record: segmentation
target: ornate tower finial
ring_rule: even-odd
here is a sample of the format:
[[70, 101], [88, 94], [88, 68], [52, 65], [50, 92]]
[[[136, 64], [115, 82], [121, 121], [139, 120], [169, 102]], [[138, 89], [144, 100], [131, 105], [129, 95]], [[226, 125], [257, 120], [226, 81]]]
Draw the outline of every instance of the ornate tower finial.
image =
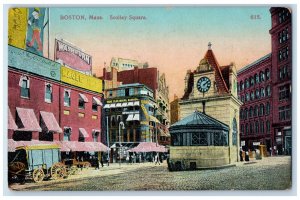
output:
[[211, 47], [212, 45], [210, 41], [208, 44], [208, 50], [211, 50]]

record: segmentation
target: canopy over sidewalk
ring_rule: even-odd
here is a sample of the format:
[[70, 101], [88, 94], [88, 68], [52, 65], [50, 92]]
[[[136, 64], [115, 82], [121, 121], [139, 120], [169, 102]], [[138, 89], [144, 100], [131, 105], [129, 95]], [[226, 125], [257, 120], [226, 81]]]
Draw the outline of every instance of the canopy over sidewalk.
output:
[[155, 143], [151, 142], [141, 142], [138, 146], [129, 150], [129, 152], [167, 152], [166, 148], [165, 147]]

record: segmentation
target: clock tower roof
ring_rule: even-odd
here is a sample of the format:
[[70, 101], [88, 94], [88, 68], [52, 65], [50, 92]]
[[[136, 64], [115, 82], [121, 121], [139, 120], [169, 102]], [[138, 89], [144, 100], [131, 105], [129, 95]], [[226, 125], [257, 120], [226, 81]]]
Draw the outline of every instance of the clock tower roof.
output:
[[211, 43], [209, 43], [207, 52], [206, 53], [204, 57], [213, 68], [215, 72], [215, 79], [219, 93], [229, 93], [229, 92], [228, 88], [226, 84], [219, 65], [211, 48]]

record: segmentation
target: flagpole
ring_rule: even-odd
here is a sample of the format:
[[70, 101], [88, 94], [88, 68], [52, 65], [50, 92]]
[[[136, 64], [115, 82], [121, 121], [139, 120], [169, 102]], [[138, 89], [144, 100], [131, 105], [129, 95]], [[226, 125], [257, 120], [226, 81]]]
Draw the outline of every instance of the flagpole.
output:
[[50, 41], [49, 37], [50, 33], [49, 35], [50, 29], [50, 18], [49, 20], [50, 14], [49, 16], [50, 12], [49, 7], [47, 9], [48, 13], [47, 11], [48, 17], [48, 32], [47, 30], [48, 34], [48, 59], [50, 59], [50, 52], [49, 48], [50, 46], [49, 41]]

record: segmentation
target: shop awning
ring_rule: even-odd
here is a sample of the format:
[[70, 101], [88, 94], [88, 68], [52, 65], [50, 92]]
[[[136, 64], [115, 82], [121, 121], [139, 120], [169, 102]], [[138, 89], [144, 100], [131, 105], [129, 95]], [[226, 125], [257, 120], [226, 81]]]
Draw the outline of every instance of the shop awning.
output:
[[122, 107], [122, 103], [116, 103], [116, 107]]
[[165, 152], [167, 151], [165, 147], [155, 143], [151, 142], [141, 142], [138, 146], [129, 150], [129, 152]]
[[128, 102], [128, 105], [126, 106], [134, 106], [134, 102]]
[[127, 121], [133, 121], [134, 114], [133, 116], [133, 114], [129, 114], [126, 120]]
[[18, 147], [25, 146], [42, 145], [51, 145], [55, 144], [60, 146], [61, 148], [61, 146], [59, 141], [41, 141], [37, 140], [25, 141], [15, 141], [12, 139], [8, 139], [8, 152], [15, 152], [15, 149]]
[[86, 138], [90, 136], [89, 135], [85, 129], [83, 128], [79, 128], [79, 131], [83, 136], [84, 137]]
[[[109, 148], [100, 142], [86, 142], [68, 141], [61, 141], [61, 145], [65, 145], [69, 150], [70, 151], [74, 151], [72, 152], [79, 151], [85, 151], [87, 152], [100, 151], [104, 152], [109, 150]], [[61, 151], [65, 151], [63, 150], [61, 149]]]
[[112, 103], [114, 104], [110, 104], [110, 108], [115, 108], [116, 106], [116, 104]]
[[42, 131], [41, 127], [40, 127], [36, 117], [34, 113], [33, 109], [28, 109], [16, 107], [17, 113], [21, 121], [23, 126], [18, 128], [17, 132], [18, 131], [36, 131], [40, 132]]
[[134, 106], [139, 106], [140, 104], [140, 102], [139, 101], [135, 101], [134, 104]]
[[150, 119], [150, 121], [157, 123], [161, 123], [160, 122], [156, 117], [149, 115]]
[[126, 107], [128, 104], [129, 103], [126, 102], [122, 103], [122, 107]]
[[18, 128], [15, 122], [15, 121], [12, 116], [10, 109], [8, 107], [8, 129], [13, 130], [17, 130]]
[[40, 111], [41, 116], [46, 127], [45, 128], [49, 131], [53, 132], [62, 133], [62, 130], [59, 125], [56, 119], [55, 118], [54, 114], [50, 112]]
[[99, 106], [102, 106], [103, 105], [99, 99], [95, 97], [93, 97], [93, 101]]
[[131, 120], [135, 121], [139, 121], [140, 119], [140, 115], [138, 114], [134, 114], [133, 119]]
[[110, 108], [110, 104], [105, 104], [103, 108]]
[[88, 98], [84, 95], [85, 94], [79, 93], [80, 98], [86, 103], [88, 102]]

